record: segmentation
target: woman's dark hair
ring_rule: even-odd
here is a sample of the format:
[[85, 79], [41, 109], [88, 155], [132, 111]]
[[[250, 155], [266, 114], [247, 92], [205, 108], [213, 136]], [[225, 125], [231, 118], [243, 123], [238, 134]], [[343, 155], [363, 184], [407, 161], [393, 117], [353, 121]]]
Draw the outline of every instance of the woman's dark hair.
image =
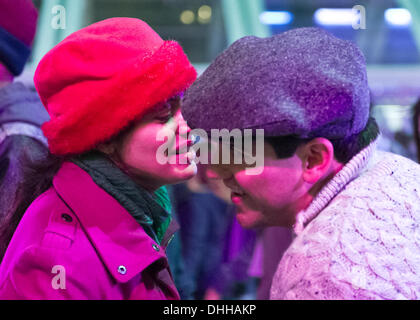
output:
[[418, 99], [418, 100], [414, 106], [413, 108], [414, 113], [413, 117], [414, 137], [416, 145], [417, 153], [417, 157], [419, 164], [420, 162], [420, 134], [419, 130], [420, 110], [420, 99]]
[[[380, 131], [375, 119], [370, 117], [364, 130], [357, 134], [341, 139], [329, 139], [334, 147], [334, 156], [338, 162], [345, 164], [354, 156], [367, 146], [378, 137]], [[299, 146], [308, 142], [313, 139], [303, 139], [292, 136], [283, 136], [281, 137], [266, 137], [265, 141], [269, 143], [274, 149], [278, 158], [283, 159], [293, 156]]]
[[22, 135], [8, 136], [0, 145], [0, 261], [1, 261], [9, 243], [23, 215], [32, 202], [52, 185], [52, 181], [54, 176], [60, 167], [64, 159], [49, 154], [47, 147], [36, 140]]

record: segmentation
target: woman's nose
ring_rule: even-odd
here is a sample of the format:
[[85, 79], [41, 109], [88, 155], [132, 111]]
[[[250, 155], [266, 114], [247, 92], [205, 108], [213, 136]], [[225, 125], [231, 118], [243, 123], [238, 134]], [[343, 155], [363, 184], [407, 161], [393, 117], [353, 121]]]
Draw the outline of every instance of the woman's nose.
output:
[[191, 130], [191, 128], [190, 128], [185, 120], [182, 115], [181, 110], [178, 110], [174, 116], [174, 118], [177, 124], [177, 133], [182, 136], [186, 138]]

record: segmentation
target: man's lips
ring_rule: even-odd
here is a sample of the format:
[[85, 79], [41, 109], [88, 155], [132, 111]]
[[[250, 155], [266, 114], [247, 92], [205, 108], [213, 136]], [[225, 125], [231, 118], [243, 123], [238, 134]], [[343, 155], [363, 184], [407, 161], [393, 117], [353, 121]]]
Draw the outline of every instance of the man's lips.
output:
[[239, 196], [241, 197], [245, 195], [245, 193], [240, 191], [233, 191], [232, 189], [231, 194], [231, 195], [235, 196]]
[[243, 193], [231, 192], [231, 200], [233, 204], [239, 204], [241, 202], [244, 195]]
[[236, 189], [231, 189], [231, 199], [233, 203], [240, 201], [246, 194], [242, 190], [235, 188]]

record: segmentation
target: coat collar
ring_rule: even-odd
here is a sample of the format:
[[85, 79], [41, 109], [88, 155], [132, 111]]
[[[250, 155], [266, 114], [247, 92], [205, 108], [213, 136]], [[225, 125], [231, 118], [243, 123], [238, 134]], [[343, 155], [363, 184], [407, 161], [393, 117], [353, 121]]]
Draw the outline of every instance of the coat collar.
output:
[[127, 282], [157, 260], [162, 259], [166, 260], [164, 249], [159, 246], [145, 233], [143, 229], [127, 211], [112, 197], [94, 183], [89, 174], [71, 162], [65, 162], [54, 178], [53, 185], [59, 195], [76, 216], [98, 254], [113, 277], [120, 282]]

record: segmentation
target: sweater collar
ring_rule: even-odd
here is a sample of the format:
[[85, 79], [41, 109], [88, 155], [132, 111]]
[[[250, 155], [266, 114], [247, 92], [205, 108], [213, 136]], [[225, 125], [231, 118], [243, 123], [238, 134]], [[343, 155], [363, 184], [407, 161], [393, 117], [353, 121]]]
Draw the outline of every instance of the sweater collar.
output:
[[308, 223], [312, 221], [328, 204], [344, 187], [358, 176], [367, 167], [369, 160], [370, 160], [378, 142], [378, 138], [357, 154], [333, 177], [321, 190], [307, 208], [299, 212], [296, 217], [296, 222], [293, 228], [296, 235], [300, 234]]

